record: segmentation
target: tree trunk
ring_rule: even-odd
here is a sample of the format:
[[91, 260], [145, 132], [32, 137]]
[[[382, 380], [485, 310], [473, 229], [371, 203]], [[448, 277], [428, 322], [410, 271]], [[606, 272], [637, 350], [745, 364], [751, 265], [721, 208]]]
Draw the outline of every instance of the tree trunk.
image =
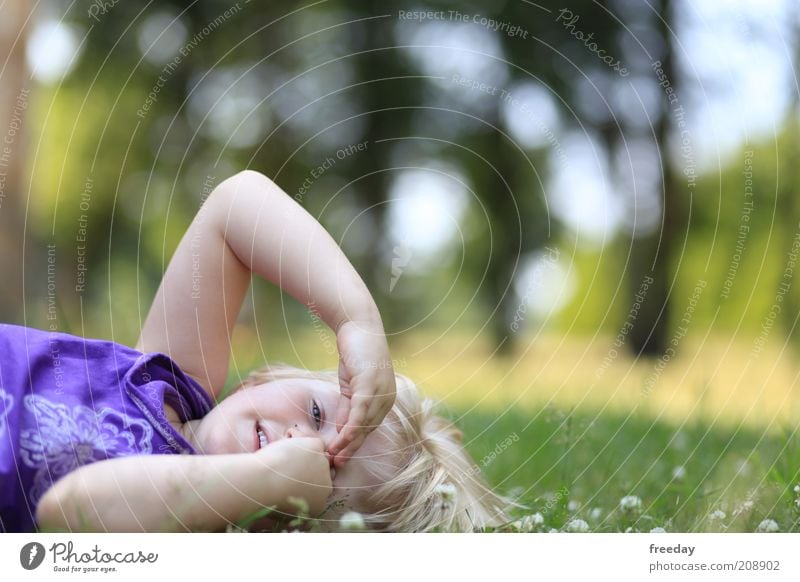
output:
[[[669, 290], [671, 283], [671, 261], [676, 229], [680, 221], [680, 185], [676, 179], [676, 170], [667, 149], [667, 139], [674, 108], [663, 95], [664, 105], [654, 127], [655, 136], [662, 154], [663, 179], [662, 202], [662, 227], [651, 235], [634, 240], [631, 265], [629, 272], [629, 287], [632, 304], [646, 276], [653, 279], [629, 335], [631, 348], [635, 354], [658, 356], [663, 355], [669, 340]], [[661, 62], [661, 68], [677, 94], [680, 95], [674, 70], [672, 38], [670, 31], [672, 19], [669, 0], [662, 0], [659, 20], [656, 28], [663, 40], [666, 50]]]

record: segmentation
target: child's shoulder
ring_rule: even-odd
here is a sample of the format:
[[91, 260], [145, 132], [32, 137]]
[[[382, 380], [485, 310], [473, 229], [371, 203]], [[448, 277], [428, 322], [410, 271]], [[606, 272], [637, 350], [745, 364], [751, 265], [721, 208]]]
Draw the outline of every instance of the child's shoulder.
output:
[[81, 358], [102, 356], [111, 353], [117, 353], [137, 357], [141, 354], [133, 348], [111, 340], [87, 338], [54, 329], [48, 330], [14, 324], [2, 323], [0, 327], [0, 341], [6, 349], [6, 353], [21, 350], [33, 355], [39, 350], [45, 350], [55, 354], [62, 352], [78, 354]]

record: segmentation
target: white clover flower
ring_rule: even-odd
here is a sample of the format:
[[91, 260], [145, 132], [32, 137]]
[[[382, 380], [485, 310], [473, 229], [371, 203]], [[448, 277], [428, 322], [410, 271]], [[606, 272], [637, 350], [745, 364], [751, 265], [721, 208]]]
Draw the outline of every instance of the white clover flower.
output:
[[598, 507], [592, 509], [591, 510], [589, 514], [589, 518], [594, 521], [600, 520], [602, 518], [603, 514], [603, 509]]
[[452, 501], [455, 497], [456, 493], [456, 489], [454, 485], [450, 483], [443, 483], [436, 486], [435, 493], [439, 495], [445, 503]]
[[715, 510], [708, 516], [710, 520], [714, 521], [715, 520], [724, 520], [727, 516], [725, 512], [720, 510]]
[[800, 484], [799, 484], [795, 486], [793, 490], [796, 494], [800, 495]]
[[797, 507], [800, 508], [800, 497], [798, 497], [794, 502]]
[[758, 526], [756, 529], [757, 532], [764, 533], [772, 533], [780, 531], [780, 529], [776, 521], [769, 519], [764, 519]]
[[650, 533], [666, 533], [666, 531], [664, 528], [660, 527], [655, 527], [650, 530]]
[[559, 533], [559, 530], [555, 528], [551, 528], [548, 532], [549, 533]]
[[754, 504], [752, 500], [745, 500], [742, 504], [738, 506], [734, 512], [734, 516], [751, 511], [753, 508]]
[[680, 465], [674, 468], [672, 475], [673, 480], [682, 481], [686, 476], [686, 470], [684, 466]]
[[540, 512], [532, 515], [527, 515], [520, 519], [513, 522], [512, 526], [519, 531], [528, 532], [535, 530], [536, 528], [544, 523], [544, 519]]
[[579, 507], [579, 503], [575, 500], [570, 500], [567, 505], [567, 507], [568, 511], [573, 512], [577, 511]]
[[638, 496], [632, 495], [623, 497], [620, 501], [620, 508], [623, 512], [630, 513], [637, 512], [641, 510], [642, 504], [642, 500]]
[[640, 531], [632, 527], [627, 527], [624, 533], [637, 533]]
[[360, 513], [353, 511], [348, 511], [340, 517], [339, 524], [342, 530], [354, 531], [365, 530], [365, 523], [363, 517]]
[[581, 519], [573, 519], [566, 524], [565, 529], [570, 532], [580, 533], [584, 533], [589, 531], [589, 526], [587, 522]]

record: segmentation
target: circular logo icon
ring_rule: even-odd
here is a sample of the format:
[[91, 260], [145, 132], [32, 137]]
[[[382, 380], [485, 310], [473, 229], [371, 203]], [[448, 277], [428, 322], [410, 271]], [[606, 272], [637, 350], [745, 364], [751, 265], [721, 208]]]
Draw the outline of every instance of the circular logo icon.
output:
[[45, 549], [42, 544], [35, 542], [31, 542], [24, 545], [20, 552], [20, 562], [23, 568], [27, 570], [32, 570], [41, 565], [45, 557]]

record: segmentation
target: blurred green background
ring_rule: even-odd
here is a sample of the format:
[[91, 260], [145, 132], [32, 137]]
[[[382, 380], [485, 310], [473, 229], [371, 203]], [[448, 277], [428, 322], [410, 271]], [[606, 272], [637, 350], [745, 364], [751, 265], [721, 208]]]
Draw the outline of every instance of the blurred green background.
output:
[[[45, 2], [35, 6], [16, 0], [4, 3], [0, 39], [3, 49], [0, 166], [1, 320], [134, 344], [170, 255], [211, 187], [237, 171], [250, 167], [269, 176], [326, 226], [359, 270], [382, 309], [398, 372], [412, 377], [428, 393], [444, 401], [472, 438], [467, 445], [478, 458], [514, 431], [525, 436], [503, 463], [483, 466], [496, 485], [521, 487], [533, 502], [563, 486], [587, 503], [595, 494], [615, 499], [642, 486], [663, 522], [683, 510], [672, 497], [697, 501], [682, 529], [707, 529], [704, 510], [735, 501], [731, 489], [706, 483], [731, 480], [732, 469], [760, 454], [761, 464], [734, 495], [772, 483], [764, 516], [786, 496], [782, 527], [798, 527], [788, 487], [798, 478], [798, 458], [785, 456], [796, 446], [800, 404], [796, 358], [800, 287], [794, 267], [800, 250], [800, 102], [795, 73], [800, 51], [800, 20], [792, 1], [526, 2], [318, 2], [303, 6], [288, 2]], [[309, 367], [336, 367], [335, 340], [294, 299], [255, 279], [236, 332], [230, 383], [267, 359]], [[569, 454], [547, 443], [542, 423], [556, 414], [553, 432], [573, 417], [588, 426], [567, 438]], [[677, 492], [661, 482], [676, 464], [710, 468]], [[674, 434], [693, 435], [680, 460], [660, 460]], [[615, 452], [629, 445], [634, 460], [603, 456], [610, 442]], [[601, 475], [591, 466], [597, 460], [625, 476]], [[568, 517], [567, 496], [561, 496], [558, 528]], [[597, 482], [583, 490], [578, 476], [588, 472]]]

